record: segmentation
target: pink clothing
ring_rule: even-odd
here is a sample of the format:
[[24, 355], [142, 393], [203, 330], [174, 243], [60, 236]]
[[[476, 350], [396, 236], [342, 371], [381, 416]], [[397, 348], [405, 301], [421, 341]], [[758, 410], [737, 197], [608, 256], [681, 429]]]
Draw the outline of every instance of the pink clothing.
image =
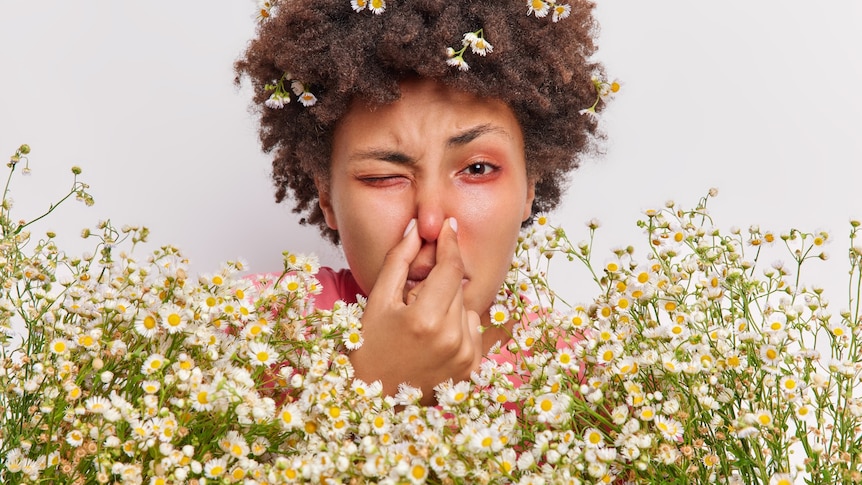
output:
[[357, 303], [357, 295], [366, 296], [354, 279], [349, 269], [343, 269], [336, 271], [328, 267], [321, 267], [316, 276], [321, 285], [322, 289], [320, 293], [315, 296], [315, 307], [321, 309], [330, 310], [338, 299], [348, 303]]

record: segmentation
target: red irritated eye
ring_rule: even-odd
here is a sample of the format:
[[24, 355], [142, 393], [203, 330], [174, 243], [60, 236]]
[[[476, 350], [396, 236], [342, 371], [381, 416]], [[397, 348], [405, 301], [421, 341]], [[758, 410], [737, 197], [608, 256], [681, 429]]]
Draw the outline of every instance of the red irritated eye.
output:
[[461, 172], [471, 176], [480, 176], [489, 175], [499, 169], [497, 167], [487, 162], [477, 162], [469, 165]]

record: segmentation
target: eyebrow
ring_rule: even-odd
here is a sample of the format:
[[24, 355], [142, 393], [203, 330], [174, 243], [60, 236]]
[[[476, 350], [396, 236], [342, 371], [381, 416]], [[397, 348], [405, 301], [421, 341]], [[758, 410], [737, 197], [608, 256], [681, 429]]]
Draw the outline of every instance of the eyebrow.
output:
[[471, 128], [450, 138], [447, 142], [447, 147], [457, 147], [465, 145], [471, 142], [477, 138], [486, 134], [492, 133], [496, 133], [509, 136], [507, 132], [499, 126], [488, 123], [484, 123]]
[[[354, 154], [349, 158], [352, 160], [378, 160], [403, 165], [412, 165], [416, 163], [416, 159], [402, 152], [398, 151], [385, 149], [372, 148]], [[499, 126], [488, 123], [484, 123], [470, 128], [449, 138], [446, 143], [447, 147], [452, 148], [463, 146], [486, 134], [495, 133], [509, 136], [508, 132]]]

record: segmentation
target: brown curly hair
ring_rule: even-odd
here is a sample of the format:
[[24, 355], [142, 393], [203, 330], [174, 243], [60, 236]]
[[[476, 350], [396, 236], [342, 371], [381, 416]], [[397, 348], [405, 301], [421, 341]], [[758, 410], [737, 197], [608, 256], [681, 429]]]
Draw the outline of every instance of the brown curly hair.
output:
[[[368, 10], [354, 11], [349, 0], [280, 0], [273, 15], [262, 22], [244, 54], [235, 64], [237, 84], [248, 76], [255, 91], [254, 102], [260, 117], [260, 138], [264, 152], [275, 152], [272, 174], [278, 203], [290, 193], [294, 201], [294, 212], [304, 215], [300, 223], [318, 225], [323, 235], [338, 243], [338, 235], [325, 224], [314, 179], [328, 180], [332, 137], [337, 122], [346, 112], [354, 98], [373, 103], [391, 103], [399, 98], [399, 81], [409, 77], [431, 78], [459, 91], [502, 100], [512, 109], [523, 131], [528, 176], [537, 183], [533, 212], [552, 210], [559, 202], [568, 173], [578, 166], [580, 156], [594, 149], [599, 135], [594, 117], [578, 114], [581, 109], [594, 105], [597, 94], [591, 77], [602, 72], [601, 66], [592, 60], [598, 28], [592, 14], [592, 1], [573, 0], [569, 17], [553, 22], [550, 14], [542, 19], [529, 14], [525, 0], [388, 0], [384, 13], [377, 15]], [[310, 108], [293, 101], [278, 110], [263, 106], [271, 93], [265, 88], [283, 78], [301, 80], [319, 100]], [[470, 69], [463, 71], [447, 64], [446, 47], [460, 48], [463, 35], [481, 29], [494, 50], [483, 58], [467, 50], [464, 55]]]

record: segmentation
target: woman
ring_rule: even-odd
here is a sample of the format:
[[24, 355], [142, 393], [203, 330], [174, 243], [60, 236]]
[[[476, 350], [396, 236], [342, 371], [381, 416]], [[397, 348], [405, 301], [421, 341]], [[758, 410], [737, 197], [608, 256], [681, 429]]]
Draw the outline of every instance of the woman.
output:
[[467, 379], [494, 343], [508, 340], [514, 322], [492, 327], [489, 312], [509, 268], [520, 226], [536, 212], [552, 209], [559, 202], [566, 174], [577, 166], [580, 155], [590, 149], [596, 133], [596, 121], [582, 112], [598, 107], [595, 76], [601, 67], [590, 61], [596, 33], [591, 2], [558, 3], [535, 0], [446, 2], [441, 0], [367, 1], [334, 0], [303, 2], [285, 0], [262, 7], [260, 32], [236, 67], [239, 78], [250, 77], [260, 109], [262, 149], [274, 153], [273, 172], [277, 202], [291, 196], [305, 223], [317, 225], [323, 235], [342, 247], [350, 269], [337, 272], [324, 268], [319, 275], [325, 292], [316, 299], [319, 307], [337, 300], [355, 301], [358, 293], [369, 298], [362, 320], [364, 344], [349, 356], [359, 379], [382, 381], [386, 393], [393, 395], [403, 381], [423, 390], [423, 402], [433, 403], [433, 387], [446, 379]]

